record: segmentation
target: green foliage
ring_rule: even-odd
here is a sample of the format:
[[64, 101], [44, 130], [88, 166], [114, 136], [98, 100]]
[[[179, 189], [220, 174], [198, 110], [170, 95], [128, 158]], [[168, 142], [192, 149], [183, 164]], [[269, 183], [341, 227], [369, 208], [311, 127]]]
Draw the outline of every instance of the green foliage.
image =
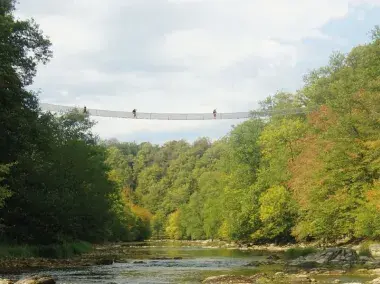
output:
[[[295, 240], [313, 240], [332, 241], [345, 237], [375, 238], [379, 236], [379, 195], [378, 182], [380, 175], [380, 123], [378, 115], [380, 111], [379, 56], [380, 45], [375, 27], [372, 43], [356, 47], [347, 55], [338, 52], [331, 55], [328, 65], [310, 72], [305, 78], [305, 86], [295, 93], [279, 92], [260, 103], [262, 110], [272, 111], [273, 115], [267, 120], [256, 118], [234, 127], [228, 136], [212, 144], [203, 138], [191, 145], [181, 141], [171, 141], [160, 147], [144, 144], [138, 146], [139, 150], [134, 156], [134, 181], [137, 190], [132, 194], [138, 203], [153, 212], [152, 227], [158, 236], [165, 233], [172, 238], [195, 239], [204, 238], [234, 240], [245, 240], [285, 242]], [[282, 110], [292, 111], [301, 107], [310, 110], [309, 114], [301, 113], [281, 114]]]
[[[13, 179], [9, 186], [17, 188], [6, 204], [3, 213], [4, 224], [7, 228], [3, 237], [9, 241], [15, 241], [19, 243], [41, 243], [45, 244], [67, 240], [83, 239], [96, 242], [104, 240], [130, 240], [138, 238], [138, 233], [128, 229], [137, 222], [127, 203], [122, 197], [121, 189], [114, 184], [109, 178], [109, 169], [105, 162], [107, 158], [106, 148], [95, 145], [89, 127], [88, 117], [80, 117], [78, 113], [74, 112], [58, 118], [41, 115], [41, 124], [51, 131], [40, 138], [46, 137], [47, 141], [43, 141], [46, 148], [36, 153], [34, 157], [20, 157], [17, 170], [25, 179]], [[53, 139], [46, 135], [51, 133], [55, 133]], [[78, 121], [74, 122], [73, 117], [78, 117]], [[19, 224], [16, 227], [10, 224]]]
[[152, 237], [158, 239], [159, 239], [165, 236], [165, 227], [166, 216], [160, 211], [159, 211], [152, 217], [151, 221], [151, 225]]
[[302, 256], [306, 256], [310, 254], [315, 253], [317, 250], [315, 248], [309, 247], [294, 247], [296, 248], [291, 248], [286, 250], [284, 254], [285, 259], [292, 260], [290, 259], [295, 259]]
[[[49, 247], [52, 243], [63, 243], [80, 239], [93, 242], [141, 239], [142, 221], [131, 211], [129, 202], [123, 198], [123, 187], [130, 184], [131, 176], [124, 177], [129, 169], [113, 153], [100, 145], [97, 137], [91, 132], [94, 122], [86, 115], [77, 109], [63, 115], [56, 115], [40, 112], [36, 95], [25, 88], [33, 82], [38, 63], [46, 63], [51, 58], [50, 43], [33, 20], [18, 21], [14, 18], [15, 0], [0, 1], [0, 110], [0, 201], [1, 241], [16, 244], [39, 244], [39, 252], [34, 254], [55, 255], [59, 257], [75, 253], [81, 250], [81, 245]], [[116, 168], [109, 174], [110, 166]]]
[[199, 209], [202, 207], [202, 202], [201, 195], [197, 192], [191, 196], [188, 204], [185, 205], [182, 211], [183, 218], [182, 225], [185, 229], [185, 236], [191, 240], [195, 240], [204, 239], [203, 220], [203, 211]]
[[111, 147], [107, 149], [107, 158], [106, 162], [112, 169], [110, 173], [111, 179], [116, 182], [121, 189], [128, 188], [132, 188], [133, 184], [133, 172], [130, 159], [122, 153], [122, 151], [115, 147]]
[[0, 258], [29, 258], [33, 257], [52, 258], [58, 258], [60, 259], [72, 257], [76, 255], [80, 255], [91, 251], [92, 247], [89, 243], [85, 242], [76, 242], [72, 243], [68, 243], [49, 245], [29, 246], [31, 245], [15, 246], [6, 246], [4, 245], [0, 246]]
[[2, 185], [2, 183], [5, 179], [5, 176], [9, 174], [10, 168], [13, 165], [11, 164], [1, 165], [0, 163], [0, 208], [4, 206], [4, 201], [12, 195], [11, 191], [8, 190], [8, 186], [6, 184]]
[[367, 242], [369, 241], [362, 243], [359, 248], [359, 253], [358, 251], [359, 256], [373, 257], [372, 256], [370, 249], [371, 242]]
[[371, 37], [373, 41], [379, 40], [380, 38], [380, 26], [378, 25], [377, 24], [371, 32]]
[[376, 181], [373, 185], [370, 190], [365, 191], [366, 199], [362, 200], [359, 207], [357, 208], [355, 216], [356, 217], [355, 224], [355, 236], [359, 238], [368, 238], [377, 239], [380, 235], [380, 192], [380, 181]]
[[275, 239], [284, 241], [289, 238], [291, 230], [295, 223], [297, 215], [297, 206], [290, 193], [285, 187], [277, 186], [269, 189], [261, 195], [259, 202], [260, 202], [260, 209], [259, 211], [261, 223], [261, 228], [253, 234], [253, 238], [258, 239], [266, 239], [271, 240]]
[[358, 212], [356, 216], [355, 229], [355, 236], [358, 237], [368, 237], [374, 239], [378, 238], [380, 235], [380, 212], [373, 207], [367, 205], [363, 205], [363, 208], [358, 209]]
[[46, 63], [51, 56], [50, 47], [50, 42], [42, 34], [38, 29], [38, 26], [32, 21], [17, 21], [13, 16], [15, 1], [11, 0], [0, 1], [0, 106], [1, 111], [0, 114], [0, 150], [0, 164], [7, 164], [15, 162], [19, 154], [28, 150], [33, 151], [34, 141], [39, 138], [35, 134], [36, 128], [36, 122], [38, 114], [37, 110], [38, 106], [36, 96], [24, 89], [25, 86], [30, 85], [36, 72], [37, 63]]
[[168, 220], [166, 228], [165, 227], [166, 234], [170, 239], [174, 239], [177, 240], [182, 239], [184, 235], [183, 228], [181, 227], [180, 220], [180, 211], [178, 210], [172, 213], [168, 216]]

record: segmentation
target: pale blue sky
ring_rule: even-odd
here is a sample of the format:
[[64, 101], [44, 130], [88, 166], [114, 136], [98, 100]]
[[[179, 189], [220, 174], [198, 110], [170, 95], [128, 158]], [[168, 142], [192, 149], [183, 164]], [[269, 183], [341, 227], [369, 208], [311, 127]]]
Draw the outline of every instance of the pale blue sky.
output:
[[[256, 107], [257, 102], [279, 90], [294, 91], [302, 86], [302, 77], [309, 70], [326, 64], [332, 51], [348, 52], [353, 46], [369, 41], [369, 30], [380, 22], [380, 0], [287, 0], [106, 0], [20, 0], [18, 15], [22, 17], [34, 17], [45, 33], [50, 36], [53, 43], [54, 59], [46, 66], [41, 67], [32, 89], [41, 91], [41, 102], [129, 111], [135, 108], [144, 112], [211, 112], [215, 107], [221, 112], [246, 111]], [[201, 135], [216, 139], [226, 135], [237, 121], [134, 121], [118, 119], [96, 118], [99, 122], [94, 130], [103, 138], [116, 138], [121, 141], [147, 141], [159, 143], [174, 139], [185, 139], [192, 141]]]

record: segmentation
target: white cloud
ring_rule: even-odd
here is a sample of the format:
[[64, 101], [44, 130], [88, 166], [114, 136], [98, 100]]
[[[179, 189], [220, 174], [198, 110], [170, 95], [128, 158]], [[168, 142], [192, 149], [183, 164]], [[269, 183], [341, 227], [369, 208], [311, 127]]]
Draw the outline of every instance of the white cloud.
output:
[[80, 19], [67, 17], [58, 15], [49, 15], [44, 17], [38, 22], [43, 28], [45, 33], [49, 36], [51, 41], [54, 43], [53, 48], [57, 56], [74, 56], [79, 52], [84, 52], [88, 51], [95, 52], [102, 50], [106, 45], [107, 38], [102, 34], [98, 34], [95, 27], [88, 25]]
[[[117, 110], [130, 110], [134, 108], [146, 112], [210, 112], [215, 108], [222, 112], [245, 111], [256, 106], [257, 102], [281, 88], [293, 90], [300, 80], [297, 65], [309, 55], [302, 42], [306, 39], [333, 40], [330, 36], [322, 32], [321, 28], [331, 20], [345, 17], [350, 10], [364, 3], [380, 6], [379, 0], [182, 0], [65, 0], [21, 0], [18, 13], [22, 17], [34, 17], [45, 33], [51, 37], [54, 49], [54, 58], [48, 65], [40, 68], [34, 87], [42, 89], [41, 100], [45, 102]], [[96, 130], [105, 137], [115, 136], [120, 137], [141, 131], [153, 132], [188, 131], [210, 127], [229, 129], [230, 122], [220, 122], [209, 125], [202, 122], [165, 122], [100, 119]]]

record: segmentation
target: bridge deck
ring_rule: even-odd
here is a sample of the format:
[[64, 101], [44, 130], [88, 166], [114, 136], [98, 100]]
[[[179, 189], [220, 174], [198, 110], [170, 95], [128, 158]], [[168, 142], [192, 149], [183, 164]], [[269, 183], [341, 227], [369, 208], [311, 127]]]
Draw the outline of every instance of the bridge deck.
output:
[[[213, 120], [215, 116], [211, 113], [151, 113], [137, 112], [136, 118], [133, 117], [132, 111], [129, 112], [125, 111], [115, 111], [96, 109], [91, 109], [87, 108], [87, 112], [92, 116], [107, 117], [121, 118], [130, 119], [139, 119], [162, 120]], [[216, 113], [216, 119], [244, 119], [254, 117], [264, 117], [274, 115], [274, 114], [283, 115], [299, 113], [304, 113], [305, 109], [299, 108], [298, 109], [279, 111], [261, 111], [245, 112], [223, 113]], [[77, 107], [73, 107], [44, 103], [40, 104], [41, 109], [45, 111], [60, 112], [66, 112], [76, 108]]]

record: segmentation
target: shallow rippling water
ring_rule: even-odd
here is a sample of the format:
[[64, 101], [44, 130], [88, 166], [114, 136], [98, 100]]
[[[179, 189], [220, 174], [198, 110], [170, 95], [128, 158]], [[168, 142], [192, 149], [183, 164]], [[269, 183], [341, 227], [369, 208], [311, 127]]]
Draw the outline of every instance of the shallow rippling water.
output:
[[[256, 251], [244, 251], [233, 249], [207, 248], [192, 246], [184, 247], [173, 245], [173, 243], [142, 243], [120, 248], [127, 259], [125, 262], [74, 269], [48, 270], [38, 271], [38, 273], [48, 274], [57, 279], [57, 283], [83, 284], [94, 283], [110, 284], [137, 283], [143, 284], [160, 283], [200, 283], [205, 278], [212, 275], [217, 275], [230, 273], [245, 274], [253, 274], [255, 268], [244, 266], [248, 263], [255, 260], [264, 260], [269, 253]], [[360, 282], [365, 279], [358, 277], [350, 277], [344, 276], [343, 281], [348, 282]], [[28, 274], [20, 274], [18, 275], [2, 275], [3, 278], [13, 278], [18, 279]], [[331, 283], [332, 279], [338, 278], [325, 277], [326, 283]], [[169, 259], [152, 259], [154, 258], [171, 258]]]

